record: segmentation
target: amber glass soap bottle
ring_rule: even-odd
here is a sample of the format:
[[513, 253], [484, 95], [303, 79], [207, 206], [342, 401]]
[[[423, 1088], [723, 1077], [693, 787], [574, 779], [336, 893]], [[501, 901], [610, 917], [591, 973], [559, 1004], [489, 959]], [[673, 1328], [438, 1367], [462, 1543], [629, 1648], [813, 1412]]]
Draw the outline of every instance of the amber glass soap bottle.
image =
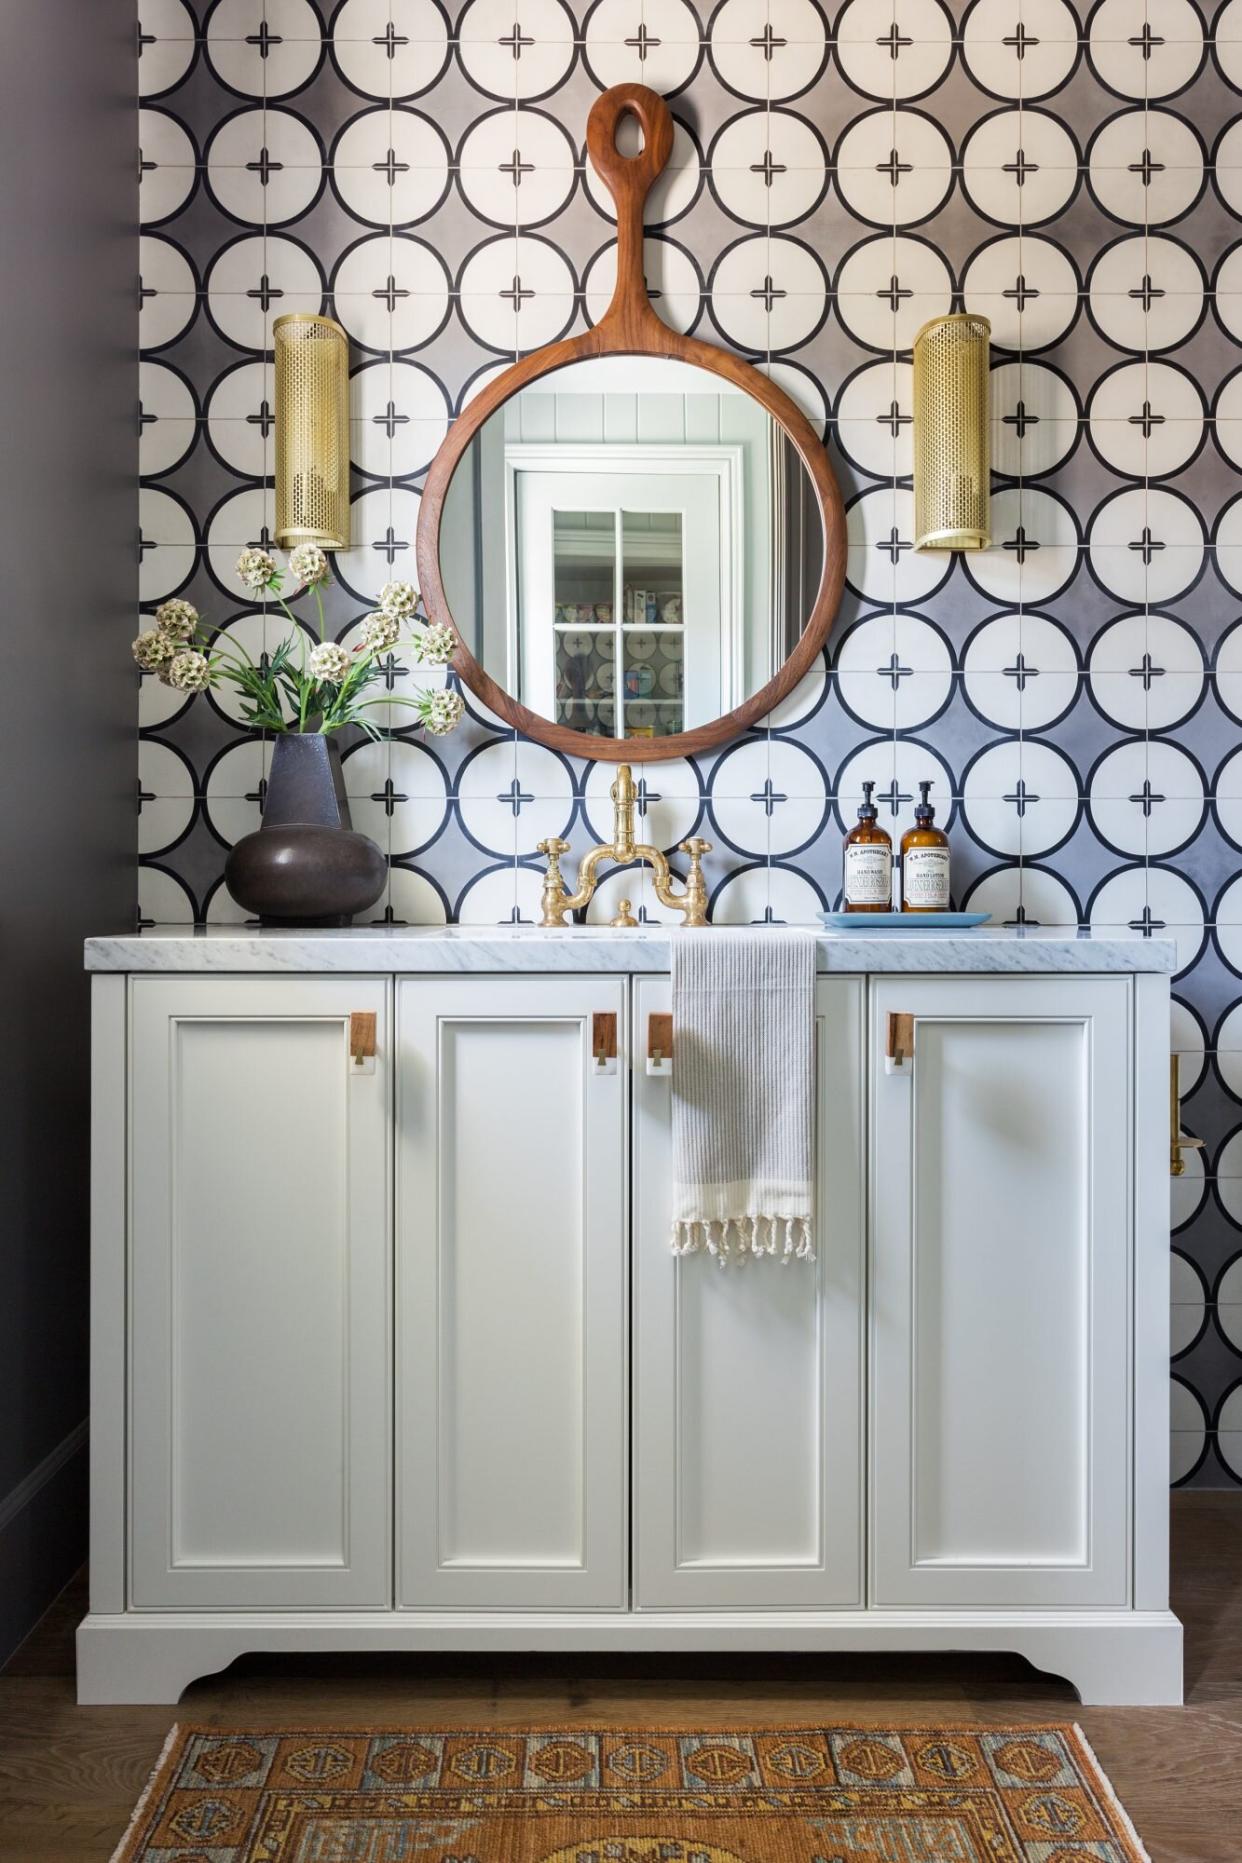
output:
[[892, 904], [892, 839], [878, 823], [878, 811], [872, 799], [875, 783], [863, 782], [864, 800], [858, 811], [857, 823], [844, 838], [842, 910], [852, 913], [877, 913], [890, 911]]
[[929, 800], [931, 782], [920, 782], [921, 799], [915, 810], [916, 825], [903, 836], [901, 844], [901, 868], [902, 912], [907, 913], [942, 912], [950, 909], [950, 852], [947, 835], [933, 824], [935, 812]]

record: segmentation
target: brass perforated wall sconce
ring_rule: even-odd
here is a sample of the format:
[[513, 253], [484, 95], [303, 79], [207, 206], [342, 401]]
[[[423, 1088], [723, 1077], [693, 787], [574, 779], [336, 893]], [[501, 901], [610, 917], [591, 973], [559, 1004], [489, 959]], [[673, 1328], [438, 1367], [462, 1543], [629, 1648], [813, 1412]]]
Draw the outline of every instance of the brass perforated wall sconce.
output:
[[983, 550], [989, 546], [990, 421], [989, 416], [989, 321], [981, 316], [962, 312], [932, 320], [917, 332], [913, 350], [913, 411], [915, 548], [919, 550]]
[[343, 329], [331, 319], [311, 314], [287, 314], [273, 323], [275, 354], [275, 529], [277, 546], [287, 549], [310, 542], [326, 550], [346, 550], [350, 541], [348, 340]]

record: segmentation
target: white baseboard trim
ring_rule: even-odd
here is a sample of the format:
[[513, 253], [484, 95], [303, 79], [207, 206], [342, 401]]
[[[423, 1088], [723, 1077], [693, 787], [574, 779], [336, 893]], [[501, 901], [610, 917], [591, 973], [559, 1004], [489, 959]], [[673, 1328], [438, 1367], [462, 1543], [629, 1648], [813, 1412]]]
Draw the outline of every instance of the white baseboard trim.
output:
[[89, 1431], [89, 1419], [82, 1419], [0, 1502], [0, 1535], [4, 1532], [32, 1502], [39, 1493], [86, 1444]]
[[1176, 1705], [1182, 1699], [1182, 1628], [1169, 1611], [1016, 1609], [932, 1609], [688, 1611], [617, 1612], [384, 1610], [133, 1612], [88, 1615], [77, 1629], [78, 1699], [81, 1704], [173, 1703], [195, 1677], [217, 1672], [245, 1653], [532, 1651], [803, 1652], [1013, 1651], [1027, 1656], [1036, 1668], [1072, 1681], [1084, 1703], [1115, 1705]]

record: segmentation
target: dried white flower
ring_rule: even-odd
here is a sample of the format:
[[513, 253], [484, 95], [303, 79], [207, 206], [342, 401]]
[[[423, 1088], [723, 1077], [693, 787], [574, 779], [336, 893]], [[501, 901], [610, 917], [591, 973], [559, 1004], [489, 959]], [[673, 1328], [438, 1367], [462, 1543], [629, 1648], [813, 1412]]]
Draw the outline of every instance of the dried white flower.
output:
[[417, 636], [414, 645], [415, 657], [421, 663], [440, 666], [445, 665], [452, 659], [456, 646], [456, 637], [450, 628], [441, 624], [430, 624]]
[[459, 693], [449, 690], [443, 690], [426, 695], [426, 714], [424, 720], [425, 729], [432, 735], [445, 735], [451, 732], [460, 721], [464, 711], [464, 701]]
[[269, 587], [277, 573], [277, 566], [274, 558], [267, 550], [260, 548], [247, 548], [242, 551], [237, 560], [236, 572], [243, 585], [254, 593], [260, 593]]
[[329, 576], [329, 565], [325, 553], [317, 544], [304, 543], [295, 547], [289, 556], [288, 565], [291, 574], [299, 584], [309, 587], [314, 587], [327, 581]]
[[195, 650], [184, 650], [176, 654], [168, 668], [168, 683], [175, 689], [186, 692], [201, 692], [210, 685], [210, 666], [206, 656]]
[[395, 645], [400, 636], [401, 624], [397, 616], [381, 610], [369, 616], [363, 624], [362, 635], [367, 649], [373, 652], [381, 652]]
[[176, 644], [169, 635], [156, 627], [142, 633], [133, 641], [131, 650], [134, 659], [141, 669], [148, 672], [155, 672], [171, 660], [177, 651]]
[[408, 581], [396, 580], [385, 583], [379, 593], [379, 607], [383, 612], [401, 619], [410, 618], [415, 612], [419, 597], [416, 588]]
[[193, 637], [198, 626], [200, 618], [197, 609], [188, 601], [178, 598], [172, 598], [163, 602], [156, 610], [155, 621], [157, 629], [173, 641], [187, 641]]
[[327, 641], [314, 647], [309, 656], [309, 671], [314, 679], [338, 684], [343, 681], [350, 669], [350, 656], [347, 650], [337, 642]]

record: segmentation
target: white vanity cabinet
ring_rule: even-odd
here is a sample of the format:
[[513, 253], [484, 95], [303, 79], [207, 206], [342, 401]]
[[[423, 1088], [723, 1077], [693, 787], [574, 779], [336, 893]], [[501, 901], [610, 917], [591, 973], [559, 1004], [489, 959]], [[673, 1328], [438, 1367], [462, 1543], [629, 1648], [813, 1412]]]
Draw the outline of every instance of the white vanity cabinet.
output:
[[622, 1041], [627, 989], [619, 977], [404, 978], [397, 984], [397, 1606], [404, 1608], [443, 1605], [622, 1609], [628, 1602], [627, 1066], [621, 1053], [598, 1065], [592, 1052], [599, 1016]]
[[[634, 1601], [640, 1610], [667, 1607], [859, 1606], [863, 1603], [865, 1258], [863, 1025], [866, 988], [859, 977], [824, 977], [817, 984], [816, 1260], [720, 1265], [705, 1252], [677, 1260], [670, 1252], [671, 1078], [635, 1070], [634, 1343], [635, 1376]], [[635, 983], [636, 1047], [645, 1058], [649, 1017], [672, 1008], [668, 979], [640, 978]]]
[[911, 1017], [910, 1050], [900, 1066], [873, 1075], [871, 1402], [873, 1422], [871, 1596], [886, 1605], [1125, 1605], [1129, 1596], [1130, 1104], [1130, 984], [1125, 978], [995, 978], [982, 993], [970, 978], [878, 978], [872, 991], [872, 1045], [884, 1051], [890, 1015]]
[[[129, 1305], [126, 1331], [129, 1529], [128, 1607], [139, 1610], [387, 1604], [390, 1593], [390, 1233], [391, 1075], [389, 985], [381, 978], [139, 977], [130, 987]], [[368, 1070], [349, 1065], [350, 1016], [360, 1010], [377, 1018], [377, 1059]]]
[[[186, 1682], [250, 1650], [1018, 1650], [1100, 1702], [1166, 1702], [1180, 1698], [1180, 1628], [1168, 1609], [1168, 945], [1125, 940], [826, 938], [817, 991], [816, 1260], [732, 1265], [669, 1253], [670, 1078], [648, 1064], [650, 1018], [670, 1013], [667, 933], [530, 930], [121, 938], [94, 942], [92, 1606], [78, 1633], [82, 1701], [175, 1700]], [[375, 1018], [375, 1055], [356, 1060], [355, 1018]]]

